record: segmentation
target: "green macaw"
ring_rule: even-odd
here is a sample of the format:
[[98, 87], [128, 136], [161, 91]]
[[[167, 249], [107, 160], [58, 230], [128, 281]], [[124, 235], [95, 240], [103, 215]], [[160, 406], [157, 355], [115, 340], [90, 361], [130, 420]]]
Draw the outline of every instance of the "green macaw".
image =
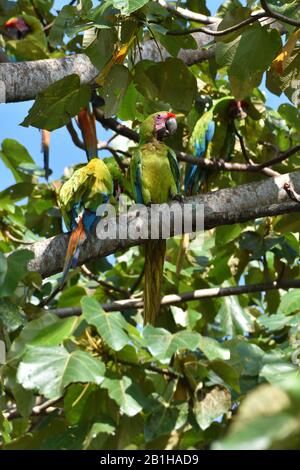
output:
[[[198, 158], [204, 158], [209, 152], [211, 147], [217, 152], [217, 156], [225, 160], [229, 160], [234, 149], [236, 136], [234, 120], [246, 117], [247, 102], [235, 100], [233, 96], [226, 96], [215, 101], [212, 107], [207, 111], [197, 120], [190, 137], [188, 145], [188, 152]], [[186, 195], [192, 195], [199, 192], [208, 173], [197, 165], [187, 164], [184, 181], [184, 190]], [[176, 264], [176, 270], [177, 276], [179, 276], [187, 250], [189, 246], [190, 237], [188, 233], [182, 236]]]
[[[134, 150], [130, 168], [130, 177], [133, 195], [136, 203], [143, 204], [148, 204], [152, 203], [159, 204], [166, 203], [169, 199], [177, 196], [179, 192], [180, 178], [179, 169], [176, 156], [172, 150], [161, 141], [166, 137], [174, 133], [177, 128], [176, 116], [172, 113], [162, 111], [151, 115], [140, 125], [140, 143]], [[154, 239], [146, 242], [145, 247], [145, 276], [144, 299], [144, 324], [149, 323], [154, 324], [160, 308], [161, 292], [161, 287], [163, 275], [163, 267], [166, 248], [166, 240], [158, 240]]]
[[[204, 158], [212, 144], [213, 139], [217, 141], [218, 145], [218, 156], [225, 160], [229, 160], [234, 149], [236, 135], [235, 132], [234, 119], [238, 118], [241, 119], [246, 116], [247, 102], [235, 100], [233, 96], [226, 96], [216, 101], [211, 108], [207, 111], [197, 120], [190, 137], [188, 147], [188, 152], [199, 158]], [[187, 165], [186, 170], [184, 184], [185, 194], [190, 195], [198, 192], [205, 178], [205, 172], [196, 165]]]
[[6, 42], [6, 51], [11, 61], [21, 61], [43, 59], [49, 58], [49, 53], [47, 49], [47, 40], [40, 21], [34, 16], [24, 14], [17, 17], [13, 17], [4, 23], [4, 29], [8, 39]]
[[92, 230], [97, 219], [96, 211], [99, 206], [108, 202], [113, 193], [113, 183], [111, 175], [105, 163], [101, 159], [94, 158], [86, 165], [81, 167], [74, 172], [70, 179], [63, 184], [59, 191], [59, 203], [66, 226], [71, 232], [63, 270], [62, 284], [64, 282], [71, 266], [75, 267], [77, 263], [80, 251], [80, 248]]

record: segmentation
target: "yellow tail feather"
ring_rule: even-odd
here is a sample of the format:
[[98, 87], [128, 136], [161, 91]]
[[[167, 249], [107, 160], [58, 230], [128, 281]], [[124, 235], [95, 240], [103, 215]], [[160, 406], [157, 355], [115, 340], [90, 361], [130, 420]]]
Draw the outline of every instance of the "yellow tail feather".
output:
[[188, 233], [184, 233], [181, 238], [180, 243], [177, 259], [176, 266], [176, 273], [177, 277], [179, 276], [182, 269], [184, 260], [189, 246], [190, 240], [190, 234]]
[[166, 240], [149, 240], [145, 246], [145, 276], [144, 299], [144, 324], [150, 323], [150, 324], [154, 325], [160, 309], [161, 295], [161, 291], [163, 276], [163, 270], [166, 247]]

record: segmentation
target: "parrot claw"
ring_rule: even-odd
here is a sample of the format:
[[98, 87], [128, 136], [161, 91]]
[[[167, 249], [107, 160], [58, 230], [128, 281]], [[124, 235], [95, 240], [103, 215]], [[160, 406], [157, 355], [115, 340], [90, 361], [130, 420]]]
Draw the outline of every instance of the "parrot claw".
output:
[[182, 203], [184, 202], [184, 196], [181, 194], [177, 194], [172, 196], [172, 200], [175, 201]]

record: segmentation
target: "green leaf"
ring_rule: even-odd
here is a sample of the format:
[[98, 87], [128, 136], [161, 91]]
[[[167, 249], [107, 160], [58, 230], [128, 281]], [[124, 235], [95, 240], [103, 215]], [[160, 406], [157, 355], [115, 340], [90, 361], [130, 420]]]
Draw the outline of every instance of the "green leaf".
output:
[[297, 312], [300, 308], [300, 294], [299, 289], [291, 289], [288, 293], [284, 294], [281, 298], [281, 301], [278, 309], [286, 315], [288, 315], [294, 312]]
[[195, 78], [189, 69], [180, 59], [170, 58], [163, 62], [153, 65], [149, 63], [141, 62], [136, 66], [134, 80], [138, 91], [147, 98], [155, 102], [159, 101], [168, 103], [176, 110], [184, 112], [190, 111], [191, 106], [195, 98], [197, 89]]
[[228, 390], [224, 387], [218, 385], [208, 392], [203, 399], [195, 401], [194, 408], [194, 412], [196, 420], [200, 428], [204, 430], [208, 428], [213, 422], [215, 420], [220, 417], [225, 413], [231, 408], [231, 396]]
[[23, 279], [27, 272], [27, 267], [28, 263], [34, 256], [33, 252], [24, 249], [20, 249], [10, 254], [7, 258], [7, 270], [4, 281], [0, 287], [0, 296], [8, 296], [13, 294], [19, 283]]
[[67, 28], [74, 22], [74, 18], [76, 13], [76, 6], [65, 5], [59, 12], [55, 19], [53, 24], [50, 30], [49, 42], [53, 48], [63, 43], [64, 36]]
[[146, 418], [144, 431], [145, 437], [146, 442], [150, 441], [162, 435], [170, 434], [176, 427], [176, 423], [178, 418], [179, 412], [179, 408], [172, 406], [168, 406], [161, 404], [150, 414]]
[[12, 173], [16, 181], [16, 182], [27, 181], [31, 181], [31, 177], [25, 174], [21, 171], [20, 166], [25, 163], [34, 163], [34, 161], [30, 155], [25, 147], [15, 140], [11, 139], [5, 139], [2, 143], [2, 147], [0, 152], [0, 156], [3, 162], [6, 166]]
[[30, 110], [28, 115], [20, 125], [26, 127], [31, 126], [44, 129], [51, 131], [67, 124], [73, 116], [77, 115], [80, 110], [88, 103], [91, 95], [91, 90], [89, 85], [81, 85], [79, 75], [73, 74], [58, 81], [51, 85], [45, 90], [38, 95], [34, 104]]
[[112, 399], [119, 405], [122, 412], [129, 416], [134, 416], [142, 410], [142, 406], [139, 402], [134, 390], [132, 390], [132, 380], [128, 377], [124, 375], [122, 378], [106, 378], [103, 382], [101, 387], [107, 389], [110, 397]]
[[8, 333], [10, 333], [16, 330], [21, 326], [25, 325], [27, 321], [26, 316], [22, 313], [21, 308], [10, 301], [7, 301], [3, 299], [0, 299], [0, 325], [2, 324]]
[[46, 327], [41, 330], [28, 344], [32, 345], [47, 346], [53, 346], [61, 344], [64, 340], [70, 337], [81, 321], [79, 317], [68, 317], [70, 318], [58, 319], [53, 323]]
[[[260, 84], [263, 75], [280, 49], [281, 45], [280, 35], [276, 29], [268, 29], [257, 24], [247, 28], [240, 37], [229, 43], [218, 43], [216, 56], [218, 64], [229, 66], [229, 76], [233, 93], [237, 99], [241, 99], [247, 96], [252, 90], [256, 86]], [[261, 47], [262, 43], [265, 46]]]
[[130, 339], [126, 332], [127, 327], [127, 323], [120, 312], [105, 312], [97, 301], [93, 298], [85, 296], [81, 302], [83, 313], [83, 318], [90, 324], [94, 325], [100, 335], [109, 346], [115, 351], [119, 351], [130, 342]]
[[105, 80], [103, 88], [103, 97], [105, 101], [104, 110], [105, 116], [108, 117], [112, 116], [116, 114], [130, 82], [131, 77], [128, 68], [123, 65], [119, 64], [115, 64], [111, 69], [108, 74]]
[[65, 387], [74, 382], [92, 382], [97, 384], [101, 384], [104, 378], [105, 366], [100, 360], [95, 358], [88, 353], [83, 351], [76, 351], [69, 353], [65, 348], [57, 346], [58, 347], [29, 347], [22, 360], [19, 366], [17, 374], [17, 378], [20, 384], [26, 389], [35, 389], [41, 394], [48, 398], [55, 399], [62, 396]]
[[76, 306], [78, 306], [80, 303], [81, 298], [85, 295], [86, 295], [86, 291], [83, 287], [76, 285], [77, 286], [72, 286], [64, 290], [58, 301], [58, 307], [61, 308]]
[[199, 346], [200, 350], [204, 353], [207, 358], [212, 361], [216, 359], [221, 359], [226, 360], [230, 359], [230, 350], [226, 348], [220, 343], [214, 339], [209, 337], [202, 336], [200, 337]]
[[183, 349], [194, 350], [200, 345], [201, 336], [199, 333], [187, 331], [183, 331], [173, 334], [162, 328], [156, 328], [148, 324], [143, 331], [143, 335], [147, 347], [153, 356], [158, 360], [166, 363], [176, 351]]
[[232, 366], [225, 362], [221, 360], [214, 360], [209, 363], [209, 365], [210, 369], [220, 377], [225, 383], [226, 384], [233, 388], [235, 391], [240, 392], [239, 375], [238, 373]]
[[121, 11], [122, 14], [127, 15], [128, 15], [141, 8], [150, 1], [148, 0], [112, 0], [112, 3], [115, 8]]

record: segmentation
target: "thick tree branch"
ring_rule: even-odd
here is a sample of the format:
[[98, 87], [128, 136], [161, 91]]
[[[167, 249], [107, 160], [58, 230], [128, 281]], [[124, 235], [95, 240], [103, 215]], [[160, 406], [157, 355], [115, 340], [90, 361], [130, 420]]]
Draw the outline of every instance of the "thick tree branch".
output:
[[[300, 192], [300, 172], [294, 172], [254, 183], [238, 186], [232, 189], [224, 189], [186, 199], [184, 203], [203, 204], [204, 208], [204, 228], [209, 229], [221, 225], [238, 223], [262, 217], [300, 211], [299, 204], [292, 202], [283, 187], [285, 183], [291, 182], [296, 191]], [[125, 239], [98, 239], [94, 233], [83, 246], [79, 260], [79, 266], [94, 258], [106, 256], [119, 250], [123, 250], [146, 242], [142, 237], [143, 230], [149, 230], [149, 219], [148, 214], [140, 217], [132, 213], [127, 221], [124, 217], [116, 223], [117, 232], [126, 233], [129, 225], [131, 234]], [[44, 278], [62, 270], [65, 255], [69, 238], [69, 234], [62, 234], [34, 244], [28, 248], [34, 253], [34, 258], [29, 264], [29, 270], [38, 271]], [[173, 234], [174, 228], [171, 223], [171, 235]], [[193, 224], [197, 214], [193, 213]]]
[[[181, 294], [172, 294], [162, 297], [161, 301], [161, 305], [164, 306], [176, 305], [190, 301], [212, 298], [216, 298], [229, 296], [262, 292], [273, 290], [295, 288], [300, 288], [300, 280], [295, 280], [291, 279], [250, 285], [226, 287], [216, 287], [204, 289], [201, 289]], [[102, 304], [102, 308], [106, 311], [123, 311], [135, 308], [143, 308], [143, 299], [125, 299], [106, 304]], [[80, 315], [83, 310], [79, 307], [67, 307], [65, 308], [51, 309], [50, 311], [61, 318], [63, 318], [75, 315]]]

